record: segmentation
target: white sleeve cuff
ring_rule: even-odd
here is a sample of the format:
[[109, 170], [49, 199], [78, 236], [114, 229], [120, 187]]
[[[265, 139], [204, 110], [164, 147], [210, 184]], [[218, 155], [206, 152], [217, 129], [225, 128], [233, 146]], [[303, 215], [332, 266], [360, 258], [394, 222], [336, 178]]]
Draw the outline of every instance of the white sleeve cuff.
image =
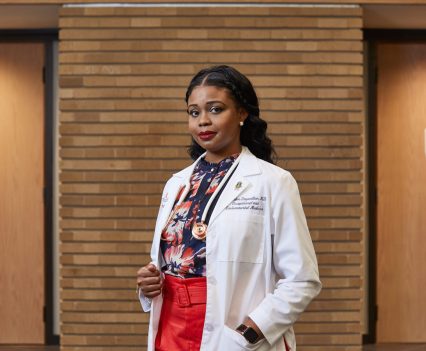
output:
[[265, 338], [270, 345], [273, 345], [277, 340], [283, 333], [280, 329], [279, 331], [271, 320], [271, 317], [264, 312], [261, 308], [257, 308], [249, 314], [249, 318], [255, 323], [262, 332]]
[[151, 309], [151, 305], [152, 299], [145, 296], [141, 290], [142, 289], [138, 289], [138, 295], [141, 305], [142, 308], [144, 312], [149, 312]]

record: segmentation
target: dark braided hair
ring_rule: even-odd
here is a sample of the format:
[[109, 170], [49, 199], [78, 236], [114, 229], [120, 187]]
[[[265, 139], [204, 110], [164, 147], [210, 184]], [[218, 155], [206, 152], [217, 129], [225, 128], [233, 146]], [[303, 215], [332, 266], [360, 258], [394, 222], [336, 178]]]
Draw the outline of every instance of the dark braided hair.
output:
[[[267, 122], [260, 118], [260, 113], [258, 99], [255, 91], [251, 83], [248, 78], [232, 67], [223, 65], [206, 68], [201, 70], [193, 77], [187, 89], [185, 101], [188, 103], [189, 98], [194, 88], [198, 86], [213, 86], [227, 89], [237, 106], [242, 108], [248, 113], [240, 132], [240, 144], [245, 146], [257, 157], [271, 163], [275, 164], [276, 154], [271, 139], [266, 135], [267, 126]], [[192, 159], [197, 159], [205, 150], [192, 138], [191, 144], [187, 150]]]

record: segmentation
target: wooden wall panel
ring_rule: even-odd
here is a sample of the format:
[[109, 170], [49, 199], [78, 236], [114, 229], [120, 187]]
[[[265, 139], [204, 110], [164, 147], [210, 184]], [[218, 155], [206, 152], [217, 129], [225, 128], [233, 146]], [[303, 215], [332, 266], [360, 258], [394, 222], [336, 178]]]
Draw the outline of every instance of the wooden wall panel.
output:
[[280, 158], [278, 164], [291, 171], [298, 180], [306, 213], [317, 252], [324, 289], [296, 325], [299, 351], [353, 351], [361, 349], [362, 260], [364, 219], [362, 209], [363, 185], [363, 56], [360, 8], [306, 7], [264, 8], [65, 8], [61, 11], [60, 28], [61, 188], [61, 272], [62, 350], [136, 350], [146, 343], [148, 315], [141, 312], [134, 291], [134, 278], [137, 268], [149, 260], [148, 253], [162, 186], [173, 172], [190, 163], [184, 148], [188, 143], [184, 98], [185, 89], [192, 75], [205, 66], [224, 63], [233, 65], [249, 76], [259, 92], [262, 110]]
[[42, 74], [45, 63], [44, 56], [45, 49], [43, 43], [7, 43], [1, 42], [0, 47], [0, 173], [0, 266], [3, 270], [0, 274], [0, 344], [35, 344], [44, 342], [45, 326], [43, 319], [43, 308], [46, 296], [45, 285], [45, 224], [44, 218], [45, 206], [43, 197], [45, 160], [44, 141], [45, 124], [44, 119], [44, 88]]
[[[252, 3], [269, 4], [290, 4], [290, 6], [296, 4], [318, 4], [319, 6], [323, 5], [336, 4], [336, 6], [341, 6], [347, 4], [347, 6], [353, 6], [353, 4], [378, 4], [411, 5], [419, 4], [417, 5], [425, 5], [425, 0], [359, 0], [355, 1], [351, 0], [236, 0], [232, 3], [241, 3], [248, 4]], [[78, 4], [82, 5], [87, 4], [107, 4], [111, 3], [116, 4], [118, 0], [0, 0], [0, 4], [34, 4], [38, 5], [47, 4]], [[145, 4], [162, 4], [166, 1], [160, 0], [127, 0], [126, 3], [133, 3], [136, 5]], [[175, 0], [169, 3], [181, 4], [185, 4], [189, 2], [186, 0]], [[214, 3], [230, 3], [230, 0], [215, 0]], [[198, 0], [199, 3], [203, 4], [211, 3], [211, 0]]]

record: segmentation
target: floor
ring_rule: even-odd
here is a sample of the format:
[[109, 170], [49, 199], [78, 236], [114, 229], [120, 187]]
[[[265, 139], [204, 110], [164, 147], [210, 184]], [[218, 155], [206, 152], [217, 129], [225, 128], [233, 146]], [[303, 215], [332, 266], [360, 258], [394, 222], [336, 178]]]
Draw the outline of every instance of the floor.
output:
[[426, 344], [380, 344], [375, 345], [365, 345], [363, 349], [363, 351], [426, 351]]
[[[426, 344], [382, 344], [380, 345], [365, 345], [362, 351], [426, 351]], [[12, 351], [16, 350], [25, 351], [59, 351], [59, 346], [22, 346], [4, 345], [0, 345], [0, 351]]]

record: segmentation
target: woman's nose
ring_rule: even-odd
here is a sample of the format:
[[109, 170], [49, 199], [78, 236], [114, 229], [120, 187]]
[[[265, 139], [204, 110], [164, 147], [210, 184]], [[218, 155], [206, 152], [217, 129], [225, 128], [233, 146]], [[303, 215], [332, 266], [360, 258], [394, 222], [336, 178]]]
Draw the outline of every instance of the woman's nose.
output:
[[201, 126], [210, 125], [211, 123], [210, 119], [207, 112], [204, 111], [200, 113], [199, 120], [199, 126]]

